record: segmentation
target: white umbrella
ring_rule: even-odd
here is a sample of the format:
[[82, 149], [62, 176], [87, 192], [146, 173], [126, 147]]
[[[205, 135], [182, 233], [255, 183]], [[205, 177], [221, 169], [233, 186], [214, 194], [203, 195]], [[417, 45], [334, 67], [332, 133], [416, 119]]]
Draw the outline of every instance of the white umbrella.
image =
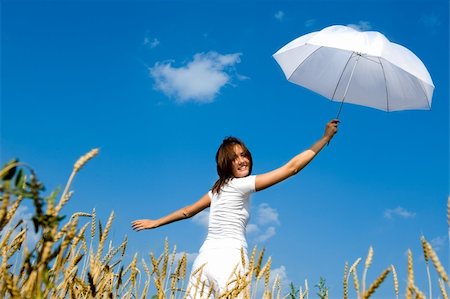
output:
[[431, 77], [426, 68], [419, 58], [407, 48], [389, 41], [385, 36], [378, 32], [370, 31], [362, 32], [346, 26], [337, 25], [301, 36], [287, 44], [276, 52], [273, 56], [282, 69], [286, 77], [289, 81], [309, 89], [333, 101], [346, 102], [370, 107], [386, 111], [392, 111], [412, 109], [427, 110], [431, 109], [432, 97], [434, 87]]

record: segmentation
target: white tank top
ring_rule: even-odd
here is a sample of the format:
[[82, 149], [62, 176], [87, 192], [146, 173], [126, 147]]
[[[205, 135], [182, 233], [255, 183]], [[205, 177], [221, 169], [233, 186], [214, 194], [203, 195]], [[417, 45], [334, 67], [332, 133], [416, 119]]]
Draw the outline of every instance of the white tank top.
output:
[[240, 248], [242, 247], [247, 248], [247, 244], [245, 236], [246, 232], [246, 228], [250, 215], [250, 197], [251, 193], [255, 192], [255, 175], [242, 178], [234, 178], [224, 185], [219, 193], [208, 192], [211, 198], [210, 213], [209, 217], [208, 234], [204, 244], [201, 248], [221, 248], [225, 247]]

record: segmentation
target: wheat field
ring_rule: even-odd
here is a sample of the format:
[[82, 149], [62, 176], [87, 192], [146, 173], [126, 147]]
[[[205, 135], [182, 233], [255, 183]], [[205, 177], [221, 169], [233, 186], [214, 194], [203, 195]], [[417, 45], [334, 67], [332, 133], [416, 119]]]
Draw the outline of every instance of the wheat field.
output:
[[[44, 187], [33, 170], [29, 165], [14, 160], [6, 164], [0, 171], [0, 248], [1, 252], [0, 285], [0, 298], [171, 298], [186, 298], [188, 293], [195, 294], [196, 298], [238, 298], [249, 299], [262, 298], [266, 299], [275, 298], [311, 298], [315, 295], [321, 298], [328, 298], [328, 290], [323, 280], [317, 284], [318, 293], [309, 289], [307, 281], [300, 287], [296, 289], [292, 283], [290, 289], [282, 290], [279, 277], [271, 277], [271, 257], [267, 258], [264, 249], [253, 248], [247, 265], [242, 253], [242, 262], [248, 271], [242, 274], [237, 272], [230, 279], [227, 290], [220, 294], [216, 293], [213, 286], [207, 287], [199, 281], [193, 290], [187, 288], [189, 277], [186, 254], [178, 254], [176, 246], [170, 248], [167, 239], [164, 245], [164, 251], [160, 254], [151, 253], [147, 256], [140, 258], [138, 253], [134, 253], [130, 263], [125, 263], [124, 258], [127, 247], [127, 239], [117, 246], [107, 241], [114, 219], [114, 212], [111, 213], [104, 226], [96, 216], [96, 211], [75, 213], [66, 219], [62, 212], [63, 207], [70, 200], [73, 193], [70, 189], [74, 178], [87, 162], [98, 154], [98, 149], [94, 149], [76, 161], [73, 170], [63, 191], [56, 190], [46, 197], [42, 195]], [[439, 285], [438, 296], [446, 299], [449, 282], [447, 273], [430, 243], [422, 236], [421, 241], [427, 269], [428, 290], [420, 290], [415, 283], [412, 252], [408, 249], [407, 275], [404, 286], [400, 286], [395, 266], [389, 265], [372, 283], [366, 283], [366, 274], [372, 263], [374, 252], [371, 246], [363, 265], [361, 257], [351, 264], [347, 262], [343, 265], [342, 298], [370, 298], [389, 275], [394, 281], [393, 298], [399, 298], [400, 291], [407, 298], [432, 298], [430, 267], [436, 271]], [[27, 227], [23, 219], [15, 220], [14, 216], [25, 199], [31, 199], [34, 209], [32, 219], [33, 227]], [[34, 231], [40, 237], [35, 243], [26, 242]], [[202, 267], [192, 273], [192, 279], [196, 279], [201, 275]], [[448, 223], [450, 227], [450, 197], [447, 208]], [[358, 276], [358, 266], [362, 266], [362, 276]], [[81, 218], [88, 219], [84, 225], [79, 224]]]

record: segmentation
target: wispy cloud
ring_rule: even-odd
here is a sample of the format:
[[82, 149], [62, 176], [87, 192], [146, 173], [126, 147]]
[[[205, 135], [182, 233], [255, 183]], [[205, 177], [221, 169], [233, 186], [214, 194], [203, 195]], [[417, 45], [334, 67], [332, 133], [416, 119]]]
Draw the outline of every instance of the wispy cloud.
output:
[[286, 267], [283, 265], [281, 265], [281, 266], [277, 268], [271, 269], [271, 274], [270, 281], [269, 285], [273, 285], [273, 284], [277, 278], [278, 276], [278, 279], [280, 282], [282, 290], [287, 290], [290, 283], [290, 281], [287, 274]]
[[437, 13], [433, 12], [430, 13], [426, 14], [425, 14], [421, 16], [420, 21], [425, 27], [429, 29], [434, 30], [442, 23], [441, 18]]
[[416, 213], [409, 211], [399, 206], [399, 207], [392, 209], [386, 209], [384, 212], [384, 217], [388, 219], [392, 219], [396, 217], [401, 218], [407, 219], [410, 218], [414, 218], [416, 214]]
[[[272, 268], [270, 271], [270, 277], [268, 283], [269, 287], [272, 287], [274, 284], [277, 278], [280, 283], [280, 285], [282, 292], [288, 290], [291, 280], [288, 278], [286, 268], [284, 265], [282, 265], [276, 268]], [[258, 285], [257, 291], [255, 289], [257, 299], [258, 298], [264, 298], [264, 292], [265, 288], [264, 284]], [[265, 263], [264, 261], [263, 264]]]
[[280, 225], [279, 216], [278, 212], [276, 210], [266, 203], [261, 203], [256, 210], [254, 219], [255, 223], [248, 224], [247, 229], [247, 233], [255, 242], [260, 243], [264, 242], [276, 235], [276, 226]]
[[246, 230], [247, 234], [256, 234], [260, 232], [260, 230], [258, 226], [258, 225], [251, 223], [250, 222], [247, 226]]
[[257, 220], [258, 224], [263, 225], [271, 224], [275, 224], [279, 225], [280, 223], [278, 217], [279, 215], [277, 211], [266, 203], [262, 203], [258, 206], [257, 213]]
[[174, 67], [171, 62], [157, 62], [149, 71], [155, 82], [154, 88], [173, 98], [178, 102], [191, 102], [208, 103], [213, 102], [215, 98], [223, 87], [231, 81], [232, 77], [230, 71], [234, 65], [240, 62], [241, 53], [227, 54], [223, 55], [216, 52], [209, 52], [207, 53], [199, 53], [195, 54], [192, 60], [180, 67]]
[[280, 10], [276, 12], [274, 16], [275, 18], [276, 19], [280, 21], [280, 22], [283, 21], [284, 17], [285, 17], [285, 13], [281, 10]]
[[256, 239], [257, 242], [260, 243], [264, 242], [276, 235], [276, 231], [275, 227], [271, 226], [267, 228], [263, 233], [258, 235]]
[[193, 217], [192, 220], [194, 223], [198, 224], [207, 228], [208, 227], [209, 219], [209, 212], [208, 210], [204, 210]]
[[356, 30], [361, 31], [367, 31], [372, 29], [372, 26], [369, 21], [365, 21], [361, 20], [356, 24], [350, 24], [346, 25]]
[[434, 238], [429, 242], [435, 251], [439, 251], [444, 247], [447, 240], [448, 239], [444, 236], [439, 236]]
[[317, 22], [317, 20], [315, 19], [310, 19], [306, 20], [304, 24], [306, 28], [307, 27], [308, 28], [314, 26]]
[[153, 38], [145, 37], [144, 40], [144, 45], [146, 45], [153, 49], [153, 48], [157, 48], [155, 47], [159, 46], [160, 42], [157, 38]]

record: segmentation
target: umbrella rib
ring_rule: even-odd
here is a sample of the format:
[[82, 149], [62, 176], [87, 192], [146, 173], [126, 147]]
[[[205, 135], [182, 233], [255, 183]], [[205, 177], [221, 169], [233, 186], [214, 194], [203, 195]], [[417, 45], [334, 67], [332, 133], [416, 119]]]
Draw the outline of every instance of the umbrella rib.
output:
[[[382, 61], [381, 61], [380, 57], [377, 57], [380, 63], [382, 70], [383, 75], [384, 77], [386, 93], [387, 111], [387, 112], [391, 111], [389, 109], [389, 97], [386, 78]], [[431, 110], [431, 106], [428, 97], [424, 88], [421, 80], [419, 78], [420, 84], [420, 88], [424, 95], [428, 106], [429, 110]]]
[[386, 111], [389, 112], [389, 97], [387, 85], [386, 75], [384, 69], [383, 64], [380, 58], [378, 57], [379, 62], [381, 67], [384, 80], [385, 91], [386, 95]]
[[425, 96], [429, 110], [431, 110], [430, 100], [429, 100], [425, 90], [423, 86], [421, 79], [420, 81], [420, 86]]
[[333, 101], [335, 95], [338, 87], [339, 85], [345, 70], [346, 70], [347, 66], [349, 63], [349, 62], [353, 56], [354, 56], [355, 52], [352, 52], [351, 56], [348, 59], [341, 73], [338, 81], [336, 85], [335, 89], [331, 98], [331, 101]]
[[[295, 72], [301, 67], [306, 60], [310, 59], [311, 56], [316, 52], [322, 48], [322, 46], [321, 46], [315, 50], [306, 57], [302, 62], [302, 63], [299, 64], [287, 79], [290, 80], [290, 79]], [[305, 45], [309, 45], [311, 44], [305, 43]]]
[[422, 83], [422, 80], [418, 79], [420, 83], [420, 87], [423, 93], [424, 93], [425, 99], [426, 99], [429, 110], [431, 110], [431, 106], [427, 95]]

